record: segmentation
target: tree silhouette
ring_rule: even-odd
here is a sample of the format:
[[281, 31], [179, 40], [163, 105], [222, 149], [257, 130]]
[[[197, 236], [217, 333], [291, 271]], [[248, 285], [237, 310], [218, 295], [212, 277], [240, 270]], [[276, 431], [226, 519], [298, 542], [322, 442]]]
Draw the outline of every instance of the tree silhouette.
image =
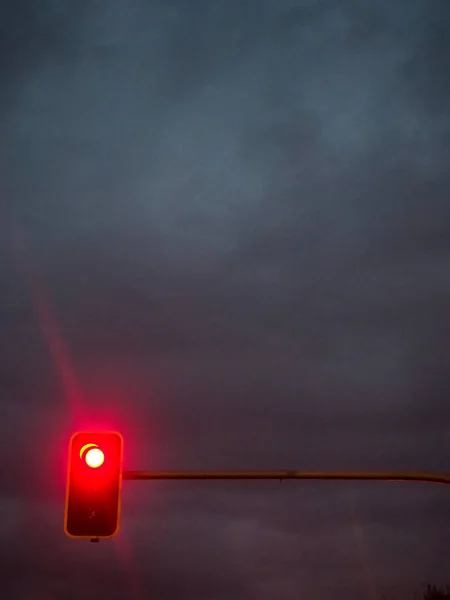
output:
[[427, 585], [423, 596], [423, 600], [450, 600], [450, 586], [440, 587], [433, 585]]

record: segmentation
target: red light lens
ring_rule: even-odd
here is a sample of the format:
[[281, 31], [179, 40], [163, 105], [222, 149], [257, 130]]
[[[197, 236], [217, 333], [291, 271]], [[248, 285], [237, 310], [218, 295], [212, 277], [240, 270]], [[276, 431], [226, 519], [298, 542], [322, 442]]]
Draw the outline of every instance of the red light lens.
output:
[[88, 466], [92, 468], [98, 468], [104, 463], [105, 457], [103, 452], [99, 447], [95, 447], [88, 450], [85, 455], [85, 461]]

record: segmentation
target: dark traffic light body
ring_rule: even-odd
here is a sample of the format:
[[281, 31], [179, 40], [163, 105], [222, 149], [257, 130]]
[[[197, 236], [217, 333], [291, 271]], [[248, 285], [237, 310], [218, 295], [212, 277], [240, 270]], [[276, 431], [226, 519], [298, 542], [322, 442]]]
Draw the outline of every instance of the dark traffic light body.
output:
[[107, 538], [116, 535], [119, 528], [122, 475], [123, 437], [118, 432], [77, 432], [72, 436], [69, 446], [69, 456], [64, 527], [66, 534], [71, 537], [80, 538]]

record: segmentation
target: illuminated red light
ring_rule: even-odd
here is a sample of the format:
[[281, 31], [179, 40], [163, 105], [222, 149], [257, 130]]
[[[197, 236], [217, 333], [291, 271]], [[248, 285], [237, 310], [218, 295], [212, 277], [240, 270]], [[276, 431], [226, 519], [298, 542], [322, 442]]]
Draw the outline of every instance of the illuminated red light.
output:
[[103, 451], [99, 448], [97, 444], [92, 443], [88, 443], [83, 446], [80, 451], [80, 458], [85, 461], [88, 466], [92, 468], [97, 468], [101, 466], [104, 462], [105, 458]]
[[85, 457], [85, 461], [88, 466], [92, 468], [98, 468], [104, 463], [105, 457], [103, 452], [100, 448], [96, 447], [97, 448], [92, 448], [87, 451]]

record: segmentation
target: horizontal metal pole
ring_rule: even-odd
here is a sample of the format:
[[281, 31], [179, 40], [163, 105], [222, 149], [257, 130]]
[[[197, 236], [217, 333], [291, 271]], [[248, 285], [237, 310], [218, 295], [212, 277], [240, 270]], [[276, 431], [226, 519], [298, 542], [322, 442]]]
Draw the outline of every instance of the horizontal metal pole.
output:
[[450, 485], [450, 474], [410, 472], [312, 472], [280, 470], [280, 471], [175, 471], [166, 472], [154, 471], [123, 471], [123, 480], [277, 480], [281, 481], [294, 479], [309, 480], [345, 480], [404, 481], [445, 484]]

